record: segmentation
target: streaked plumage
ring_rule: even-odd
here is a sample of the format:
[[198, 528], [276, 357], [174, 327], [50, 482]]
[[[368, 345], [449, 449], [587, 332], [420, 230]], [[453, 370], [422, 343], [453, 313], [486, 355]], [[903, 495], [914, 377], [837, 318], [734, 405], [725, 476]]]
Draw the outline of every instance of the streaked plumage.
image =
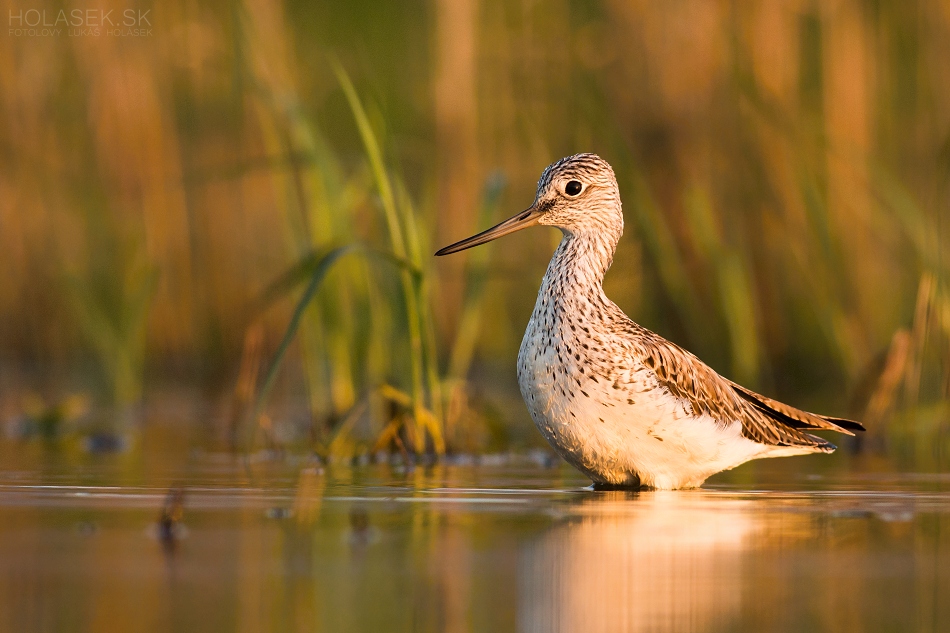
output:
[[493, 228], [437, 252], [442, 256], [535, 224], [558, 226], [564, 235], [548, 267], [519, 352], [518, 371], [519, 387], [534, 421], [544, 437], [563, 458], [591, 478], [595, 484], [668, 489], [700, 486], [708, 476], [752, 459], [833, 451], [836, 447], [808, 430], [832, 430], [849, 434], [864, 427], [856, 422], [808, 413], [747, 390], [716, 373], [694, 355], [632, 321], [603, 293], [602, 282], [624, 228], [618, 187], [610, 164], [593, 154], [577, 154], [554, 163], [542, 172], [533, 207]]

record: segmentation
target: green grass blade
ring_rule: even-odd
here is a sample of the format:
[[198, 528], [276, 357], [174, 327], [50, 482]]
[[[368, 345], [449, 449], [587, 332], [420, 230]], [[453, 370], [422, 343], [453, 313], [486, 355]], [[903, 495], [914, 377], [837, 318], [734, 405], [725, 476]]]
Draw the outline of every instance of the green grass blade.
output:
[[[330, 61], [349, 104], [365, 148], [377, 186], [394, 253], [398, 258], [407, 258], [407, 246], [391, 179], [384, 164], [380, 145], [353, 84], [346, 72], [336, 60]], [[411, 379], [415, 422], [420, 425], [426, 420], [424, 397], [424, 355], [419, 297], [419, 281], [405, 270], [400, 274], [406, 305], [410, 350]], [[423, 452], [425, 439], [423, 433], [417, 433], [416, 452]]]
[[337, 60], [331, 58], [331, 64], [349, 104], [366, 151], [379, 192], [394, 251], [400, 257], [406, 257], [406, 251], [402, 228], [399, 221], [393, 186], [385, 167], [380, 146], [361, 101], [349, 76]]
[[[334, 248], [322, 257], [314, 269], [310, 281], [297, 304], [284, 335], [271, 363], [260, 391], [254, 411], [252, 422], [256, 423], [266, 403], [282, 361], [296, 333], [303, 315], [330, 269], [340, 258], [356, 249], [358, 245], [352, 244]], [[254, 428], [252, 423], [252, 432]]]

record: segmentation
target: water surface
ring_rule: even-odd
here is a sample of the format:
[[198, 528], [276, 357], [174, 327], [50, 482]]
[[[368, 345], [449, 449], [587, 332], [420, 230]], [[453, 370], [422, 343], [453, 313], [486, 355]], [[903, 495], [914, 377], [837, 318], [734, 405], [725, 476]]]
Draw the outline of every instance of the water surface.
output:
[[[7, 467], [0, 477], [0, 628], [5, 631], [812, 631], [934, 631], [950, 629], [950, 478], [940, 475], [903, 474], [808, 475], [758, 469], [754, 483], [737, 484], [722, 476], [701, 490], [678, 492], [593, 492], [572, 470], [527, 459], [477, 465], [322, 467], [300, 460], [244, 460], [225, 455], [194, 453], [184, 463], [128, 466], [123, 454], [78, 462], [52, 457], [33, 467]], [[156, 524], [172, 489], [181, 489], [180, 519], [165, 532]]]

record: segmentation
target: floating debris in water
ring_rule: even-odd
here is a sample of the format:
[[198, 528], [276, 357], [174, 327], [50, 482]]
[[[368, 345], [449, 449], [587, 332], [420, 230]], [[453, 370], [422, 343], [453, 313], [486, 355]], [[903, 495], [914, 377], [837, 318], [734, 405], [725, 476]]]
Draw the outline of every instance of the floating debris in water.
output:
[[294, 514], [292, 508], [280, 507], [273, 507], [265, 509], [264, 516], [269, 519], [280, 520], [285, 520], [293, 517]]
[[184, 499], [184, 491], [181, 487], [170, 488], [166, 496], [159, 517], [158, 521], [149, 528], [149, 535], [159, 540], [167, 552], [173, 552], [178, 542], [187, 537], [187, 529], [182, 523]]

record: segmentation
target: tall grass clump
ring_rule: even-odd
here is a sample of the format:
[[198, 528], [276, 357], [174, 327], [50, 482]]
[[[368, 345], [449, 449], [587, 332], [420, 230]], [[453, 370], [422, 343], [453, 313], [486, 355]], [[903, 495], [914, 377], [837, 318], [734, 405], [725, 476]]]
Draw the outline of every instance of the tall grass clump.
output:
[[[376, 198], [359, 201], [378, 210], [388, 238], [385, 246], [365, 241], [352, 224], [359, 215], [355, 198], [340, 194], [347, 189], [339, 162], [313, 132], [314, 127], [296, 106], [280, 112], [293, 133], [284, 152], [305, 158], [306, 164], [293, 166], [292, 183], [294, 204], [313, 229], [302, 237], [298, 223], [287, 221], [303, 255], [270, 289], [268, 302], [304, 284], [289, 323], [266, 374], [253, 417], [257, 425], [287, 350], [298, 333], [303, 334], [302, 352], [313, 415], [325, 418], [317, 448], [335, 457], [359, 451], [393, 447], [417, 453], [445, 451], [440, 374], [437, 361], [428, 274], [422, 262], [424, 249], [411, 198], [404, 184], [386, 164], [380, 138], [374, 130], [348, 73], [334, 60], [333, 69], [348, 103], [361, 140]], [[362, 445], [350, 435], [362, 417], [370, 427], [377, 427], [371, 443]], [[312, 186], [305, 189], [299, 181], [310, 178]], [[314, 191], [315, 203], [304, 191]]]

